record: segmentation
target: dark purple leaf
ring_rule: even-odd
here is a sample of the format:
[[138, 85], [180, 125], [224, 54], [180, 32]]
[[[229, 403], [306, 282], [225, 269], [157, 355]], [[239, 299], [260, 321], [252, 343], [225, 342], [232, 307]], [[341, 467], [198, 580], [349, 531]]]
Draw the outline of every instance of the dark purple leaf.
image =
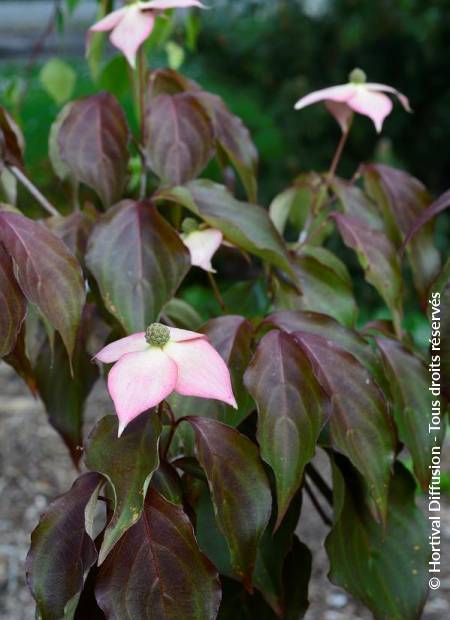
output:
[[362, 474], [366, 480], [378, 513], [383, 520], [386, 516], [387, 496], [396, 442], [395, 434], [387, 403], [383, 394], [371, 375], [357, 359], [334, 342], [322, 336], [313, 335], [303, 332], [296, 332], [295, 336], [307, 355], [317, 378], [331, 399], [330, 434], [333, 447], [346, 456]]
[[12, 262], [1, 242], [0, 243], [0, 357], [4, 357], [14, 349], [26, 312], [26, 300], [19, 287], [14, 276]]
[[107, 93], [99, 93], [73, 103], [58, 132], [59, 155], [70, 171], [71, 175], [77, 180], [84, 183], [96, 191], [103, 203], [107, 207], [119, 200], [125, 185], [128, 159], [127, 143], [128, 139], [128, 129], [124, 112], [114, 97]]
[[60, 620], [64, 617], [67, 606], [73, 602], [82, 589], [86, 573], [95, 562], [97, 554], [94, 542], [86, 530], [86, 521], [85, 510], [91, 498], [95, 498], [103, 479], [96, 473], [87, 473], [78, 478], [70, 490], [50, 505], [31, 536], [31, 545], [26, 564], [28, 584], [36, 601], [39, 614], [44, 620]]
[[255, 205], [238, 201], [228, 191], [225, 187], [207, 180], [200, 180], [189, 183], [184, 187], [180, 187], [160, 192], [158, 197], [181, 205], [200, 217], [212, 227], [220, 229], [226, 238], [238, 247], [251, 253], [287, 271], [292, 272], [285, 244], [264, 209]]
[[429, 556], [428, 529], [422, 514], [414, 504], [415, 483], [408, 471], [401, 465], [397, 464], [389, 495], [387, 519], [385, 528], [374, 520], [364, 501], [364, 491], [355, 471], [348, 467], [341, 471], [337, 466], [333, 465], [333, 484], [336, 512], [333, 528], [325, 543], [331, 565], [330, 578], [333, 583], [345, 589], [365, 604], [373, 613], [375, 618], [394, 620], [417, 620], [422, 617], [422, 610], [428, 594], [428, 564]]
[[190, 266], [189, 253], [176, 232], [158, 213], [155, 207], [149, 202], [136, 202], [128, 200], [119, 203], [100, 218], [94, 229], [89, 241], [86, 262], [97, 281], [106, 307], [119, 321], [128, 334], [144, 330], [148, 325], [156, 320], [165, 304], [172, 298]]
[[258, 161], [258, 155], [248, 130], [244, 125], [240, 118], [231, 113], [221, 98], [215, 95], [203, 91], [195, 93], [195, 97], [205, 110], [212, 122], [216, 144], [220, 150], [236, 169], [241, 179], [250, 202], [255, 202], [257, 198], [257, 184], [256, 173]]
[[278, 505], [277, 528], [281, 522], [293, 497], [300, 486], [305, 465], [313, 457], [320, 431], [327, 418], [328, 409], [326, 396], [313, 374], [309, 360], [292, 336], [275, 330], [268, 333], [261, 341], [245, 374], [245, 383], [256, 402], [258, 407], [258, 424], [257, 437], [262, 459], [270, 465], [275, 476]]
[[393, 412], [400, 439], [406, 446], [410, 452], [414, 466], [414, 471], [423, 489], [427, 491], [431, 476], [429, 465], [432, 461], [432, 447], [439, 444], [435, 442], [435, 434], [428, 431], [431, 423], [433, 396], [429, 390], [430, 380], [430, 374], [422, 360], [410, 352], [397, 341], [386, 338], [377, 338], [377, 343], [383, 355], [394, 402]]
[[76, 259], [68, 250], [65, 244], [42, 225], [14, 212], [0, 211], [0, 238], [14, 262], [16, 278], [22, 291], [29, 302], [36, 304], [41, 312], [48, 321], [60, 334], [70, 357], [73, 351], [76, 333], [80, 320], [85, 297], [85, 292], [81, 269]]
[[317, 313], [296, 311], [275, 312], [266, 318], [262, 326], [276, 327], [289, 333], [300, 331], [315, 335], [322, 336], [336, 343], [354, 356], [361, 364], [367, 368], [374, 377], [379, 385], [384, 389], [387, 385], [380, 358], [372, 349], [368, 342], [355, 331], [344, 327], [330, 317]]
[[45, 222], [52, 232], [64, 242], [71, 252], [79, 261], [83, 265], [89, 236], [97, 218], [97, 214], [93, 209], [90, 211], [76, 211], [65, 217], [55, 216], [47, 219]]
[[73, 462], [77, 465], [80, 458], [83, 441], [82, 431], [85, 402], [99, 374], [97, 366], [91, 362], [91, 357], [86, 351], [86, 343], [90, 329], [89, 307], [87, 306], [78, 335], [72, 359], [72, 365], [69, 364], [61, 339], [56, 337], [52, 347], [46, 338], [37, 357], [34, 367], [37, 389], [46, 409], [50, 424], [56, 429], [69, 449]]
[[4, 163], [11, 166], [15, 166], [19, 168], [23, 168], [23, 153], [24, 147], [23, 142], [23, 138], [17, 126], [10, 116], [3, 107], [0, 106], [0, 173]]
[[381, 232], [368, 225], [361, 219], [347, 215], [335, 213], [334, 217], [343, 240], [345, 244], [356, 252], [360, 263], [365, 272], [366, 280], [375, 287], [385, 301], [392, 314], [397, 333], [401, 333], [401, 327], [403, 312], [403, 305], [402, 300], [403, 294], [402, 285], [401, 268], [396, 249], [392, 242]]
[[160, 620], [215, 620], [221, 599], [220, 583], [216, 571], [198, 548], [189, 519], [181, 508], [165, 500], [155, 490], [149, 490], [142, 515], [138, 522], [126, 532], [119, 544], [115, 547], [100, 569], [96, 592], [97, 600], [108, 620], [135, 620], [142, 618], [154, 618]]
[[157, 469], [159, 462], [158, 449], [161, 427], [158, 416], [153, 412], [145, 413], [129, 424], [120, 438], [118, 438], [118, 420], [116, 416], [106, 416], [99, 421], [90, 435], [86, 448], [86, 463], [89, 469], [97, 471], [107, 478], [112, 487], [114, 500], [114, 513], [105, 531], [99, 557], [100, 565], [129, 528], [138, 521], [142, 513], [145, 495], [153, 473]]
[[330, 186], [338, 198], [342, 206], [344, 213], [350, 216], [364, 221], [365, 224], [378, 230], [383, 230], [384, 226], [383, 219], [377, 206], [362, 189], [357, 186], [342, 179], [335, 177]]
[[450, 206], [450, 190], [447, 190], [425, 210], [412, 226], [408, 232], [403, 242], [403, 249], [411, 240], [420, 230], [424, 226], [431, 220]]
[[[381, 164], [379, 165], [367, 165], [362, 168], [364, 178], [369, 195], [377, 204], [382, 212], [391, 239], [398, 247], [409, 232], [411, 228], [428, 207], [431, 201], [429, 195], [421, 182], [404, 171], [398, 170]], [[430, 222], [424, 226], [407, 247], [407, 255], [412, 270], [415, 286], [424, 300], [430, 283], [436, 276], [440, 267], [440, 258], [433, 241], [433, 228]]]
[[197, 457], [206, 474], [212, 497], [218, 524], [227, 541], [230, 550], [232, 566], [239, 578], [249, 587], [256, 559], [258, 545], [269, 520], [271, 511], [271, 496], [269, 484], [256, 447], [251, 441], [234, 429], [210, 418], [190, 417], [185, 419], [194, 427]]
[[181, 74], [171, 69], [165, 68], [151, 71], [148, 82], [148, 95], [150, 100], [151, 100], [162, 94], [171, 95], [187, 91], [199, 91], [200, 88], [194, 81], [190, 80]]
[[192, 94], [188, 93], [177, 93], [173, 95], [160, 94], [151, 100], [146, 115], [146, 149], [149, 167], [160, 177], [162, 184], [171, 186], [183, 184], [195, 178], [205, 167], [213, 153], [213, 132], [211, 123], [205, 111]]

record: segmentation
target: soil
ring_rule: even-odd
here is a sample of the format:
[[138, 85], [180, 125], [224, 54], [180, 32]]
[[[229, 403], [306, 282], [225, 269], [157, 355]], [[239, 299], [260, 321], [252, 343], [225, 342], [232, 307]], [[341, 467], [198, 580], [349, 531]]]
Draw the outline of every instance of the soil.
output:
[[[76, 475], [64, 445], [46, 421], [45, 413], [40, 402], [33, 399], [23, 384], [6, 364], [0, 362], [0, 491], [2, 500], [0, 506], [0, 617], [9, 620], [31, 620], [35, 617], [33, 602], [26, 585], [24, 575], [24, 564], [32, 531], [46, 507], [55, 497], [69, 488]], [[313, 573], [310, 585], [310, 606], [305, 620], [368, 620], [372, 617], [368, 611], [344, 591], [330, 584], [326, 578], [329, 564], [322, 544], [328, 530], [307, 498], [304, 503], [299, 534], [314, 554]], [[445, 620], [450, 617], [450, 501], [447, 497], [443, 502], [442, 520], [443, 524], [442, 545], [443, 570], [440, 589], [430, 594], [423, 616], [423, 620]], [[100, 380], [89, 399], [87, 428], [91, 427], [93, 421], [110, 411], [103, 384]]]

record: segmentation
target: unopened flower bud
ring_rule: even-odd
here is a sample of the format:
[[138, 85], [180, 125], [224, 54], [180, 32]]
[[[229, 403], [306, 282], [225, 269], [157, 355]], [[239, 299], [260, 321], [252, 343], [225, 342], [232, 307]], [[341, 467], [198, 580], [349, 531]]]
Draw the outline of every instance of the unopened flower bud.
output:
[[162, 348], [169, 341], [170, 337], [170, 331], [168, 327], [160, 323], [153, 323], [148, 326], [145, 332], [145, 339], [150, 345], [155, 346]]
[[367, 81], [367, 77], [365, 72], [361, 69], [359, 68], [355, 68], [350, 72], [349, 77], [349, 82], [355, 84], [363, 84]]
[[183, 233], [188, 234], [189, 234], [199, 229], [199, 224], [197, 220], [193, 218], [188, 217], [183, 220], [183, 221], [181, 225], [182, 231]]

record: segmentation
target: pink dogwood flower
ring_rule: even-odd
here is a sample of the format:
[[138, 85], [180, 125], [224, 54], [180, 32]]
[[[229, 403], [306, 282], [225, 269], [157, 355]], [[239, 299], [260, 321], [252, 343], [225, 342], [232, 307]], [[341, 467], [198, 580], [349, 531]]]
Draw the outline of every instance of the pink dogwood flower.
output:
[[372, 120], [378, 133], [381, 131], [384, 120], [390, 113], [393, 107], [391, 99], [383, 93], [395, 94], [405, 110], [411, 112], [409, 101], [407, 97], [392, 87], [382, 84], [366, 82], [366, 74], [360, 69], [354, 69], [350, 74], [348, 83], [319, 90], [302, 97], [295, 105], [295, 109], [299, 110], [312, 104], [323, 101], [329, 112], [335, 117], [343, 132], [348, 130], [352, 116], [354, 112], [367, 116]]
[[136, 56], [137, 51], [141, 45], [150, 35], [153, 29], [156, 17], [166, 9], [194, 7], [207, 8], [198, 0], [151, 0], [147, 2], [135, 2], [112, 12], [96, 23], [90, 28], [90, 32], [112, 31], [110, 38], [111, 43], [124, 54], [132, 68], [135, 68]]
[[229, 371], [223, 359], [203, 334], [154, 323], [144, 332], [140, 332], [118, 340], [105, 347], [94, 357], [104, 363], [115, 363], [108, 376], [108, 390], [113, 401], [119, 420], [119, 437], [129, 422], [146, 410], [156, 406], [174, 391], [182, 395], [216, 399], [238, 408], [233, 393]]
[[216, 271], [212, 266], [211, 261], [213, 256], [223, 242], [223, 235], [221, 231], [217, 229], [211, 228], [200, 229], [197, 222], [191, 218], [186, 218], [183, 222], [182, 226], [183, 230], [182, 239], [185, 246], [189, 249], [191, 262], [192, 265], [199, 267], [208, 272], [216, 273]]

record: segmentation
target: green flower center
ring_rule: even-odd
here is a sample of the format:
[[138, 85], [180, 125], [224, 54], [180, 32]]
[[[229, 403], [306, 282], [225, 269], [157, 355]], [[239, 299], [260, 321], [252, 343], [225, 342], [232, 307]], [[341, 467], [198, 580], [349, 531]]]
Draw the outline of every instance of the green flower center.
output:
[[145, 332], [145, 337], [147, 342], [152, 346], [156, 346], [162, 348], [170, 339], [170, 331], [168, 327], [160, 323], [153, 323], [148, 326]]
[[349, 75], [349, 81], [350, 83], [359, 84], [363, 84], [367, 81], [367, 77], [365, 72], [362, 69], [358, 68], [354, 68]]

